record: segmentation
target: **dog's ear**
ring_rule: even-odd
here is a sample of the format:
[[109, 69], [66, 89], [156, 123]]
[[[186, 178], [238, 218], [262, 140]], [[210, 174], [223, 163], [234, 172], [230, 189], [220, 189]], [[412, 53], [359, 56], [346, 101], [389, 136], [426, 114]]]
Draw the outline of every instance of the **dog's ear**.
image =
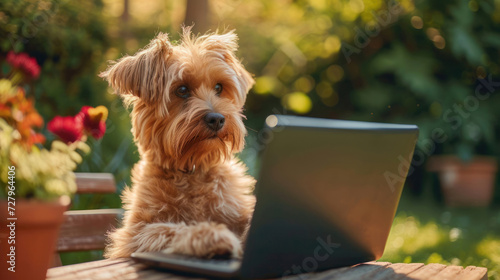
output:
[[160, 98], [165, 99], [168, 103], [169, 93], [169, 84], [167, 80], [167, 60], [172, 52], [172, 47], [167, 34], [160, 33], [157, 37], [152, 40], [145, 48], [139, 51], [134, 56], [126, 56], [112, 63], [107, 70], [98, 75], [107, 80], [111, 87], [119, 94], [126, 98], [133, 96], [137, 96], [142, 100], [150, 104], [157, 102]]
[[242, 64], [237, 58], [235, 54], [238, 48], [238, 37], [234, 31], [230, 31], [224, 34], [215, 34], [209, 35], [203, 40], [204, 47], [208, 50], [216, 51], [222, 55], [224, 59], [234, 70], [236, 72], [239, 84], [239, 88], [240, 96], [242, 104], [245, 102], [246, 96], [248, 92], [255, 82], [250, 73], [246, 70]]

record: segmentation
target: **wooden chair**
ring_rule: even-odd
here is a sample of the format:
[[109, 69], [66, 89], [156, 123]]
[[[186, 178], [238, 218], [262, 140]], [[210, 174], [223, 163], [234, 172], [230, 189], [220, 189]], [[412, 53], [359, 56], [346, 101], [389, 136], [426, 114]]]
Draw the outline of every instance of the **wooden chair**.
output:
[[[97, 210], [74, 210], [65, 212], [65, 221], [61, 227], [56, 250], [57, 252], [54, 259], [53, 266], [61, 266], [61, 262], [59, 253], [65, 252], [101, 250], [105, 248], [106, 233], [112, 228], [117, 226], [119, 221], [123, 213], [123, 209], [99, 209]], [[113, 175], [108, 173], [76, 173], [77, 190], [77, 194], [107, 194], [116, 192], [116, 185]]]

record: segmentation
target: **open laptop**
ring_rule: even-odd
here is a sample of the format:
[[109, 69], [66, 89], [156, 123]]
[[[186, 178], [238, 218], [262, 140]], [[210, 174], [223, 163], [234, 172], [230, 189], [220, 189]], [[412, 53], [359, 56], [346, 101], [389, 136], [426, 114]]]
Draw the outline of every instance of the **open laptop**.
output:
[[167, 269], [221, 278], [268, 278], [317, 271], [379, 259], [382, 255], [412, 158], [419, 129], [414, 125], [389, 124], [321, 119], [291, 116], [271, 115], [266, 120], [268, 140], [262, 159], [256, 190], [257, 201], [242, 260], [208, 260], [158, 252], [132, 254], [135, 260]]

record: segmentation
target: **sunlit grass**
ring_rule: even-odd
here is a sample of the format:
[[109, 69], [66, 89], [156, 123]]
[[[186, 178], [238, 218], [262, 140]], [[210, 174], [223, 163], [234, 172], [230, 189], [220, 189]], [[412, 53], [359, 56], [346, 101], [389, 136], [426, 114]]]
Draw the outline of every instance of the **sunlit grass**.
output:
[[498, 264], [500, 264], [500, 239], [496, 236], [488, 236], [488, 237], [484, 239], [480, 242], [479, 243], [476, 248], [476, 252], [478, 255], [486, 257], [490, 259], [494, 262]]
[[395, 218], [393, 227], [389, 238], [389, 242], [386, 248], [384, 256], [393, 256], [395, 257], [399, 255], [411, 255], [420, 250], [434, 247], [448, 238], [445, 231], [439, 229], [435, 222], [430, 222], [423, 224], [413, 216], [407, 216], [406, 213], [402, 213]]
[[500, 279], [500, 211], [496, 209], [448, 209], [438, 203], [431, 197], [420, 197], [416, 198], [404, 193], [402, 199], [381, 261], [413, 263], [439, 263], [448, 265], [473, 266], [479, 266], [488, 268], [488, 275], [490, 279]]

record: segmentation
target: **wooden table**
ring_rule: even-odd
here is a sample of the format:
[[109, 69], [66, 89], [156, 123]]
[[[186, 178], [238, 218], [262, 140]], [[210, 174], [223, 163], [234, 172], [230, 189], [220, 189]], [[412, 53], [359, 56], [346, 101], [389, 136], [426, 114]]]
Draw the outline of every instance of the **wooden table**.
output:
[[[287, 279], [306, 279], [310, 280], [331, 279], [372, 279], [376, 280], [387, 279], [481, 279], [487, 279], [487, 269], [481, 267], [469, 266], [465, 268], [458, 266], [447, 266], [440, 264], [430, 264], [426, 265], [419, 263], [404, 264], [400, 263], [393, 264], [386, 262], [369, 262], [349, 267], [339, 268], [321, 272], [288, 277]], [[105, 279], [142, 279], [146, 280], [161, 279], [195, 279], [149, 268], [143, 264], [137, 263], [130, 259], [124, 258], [125, 259], [103, 260], [48, 269], [47, 279], [54, 280], [65, 280], [90, 279], [94, 280]]]

